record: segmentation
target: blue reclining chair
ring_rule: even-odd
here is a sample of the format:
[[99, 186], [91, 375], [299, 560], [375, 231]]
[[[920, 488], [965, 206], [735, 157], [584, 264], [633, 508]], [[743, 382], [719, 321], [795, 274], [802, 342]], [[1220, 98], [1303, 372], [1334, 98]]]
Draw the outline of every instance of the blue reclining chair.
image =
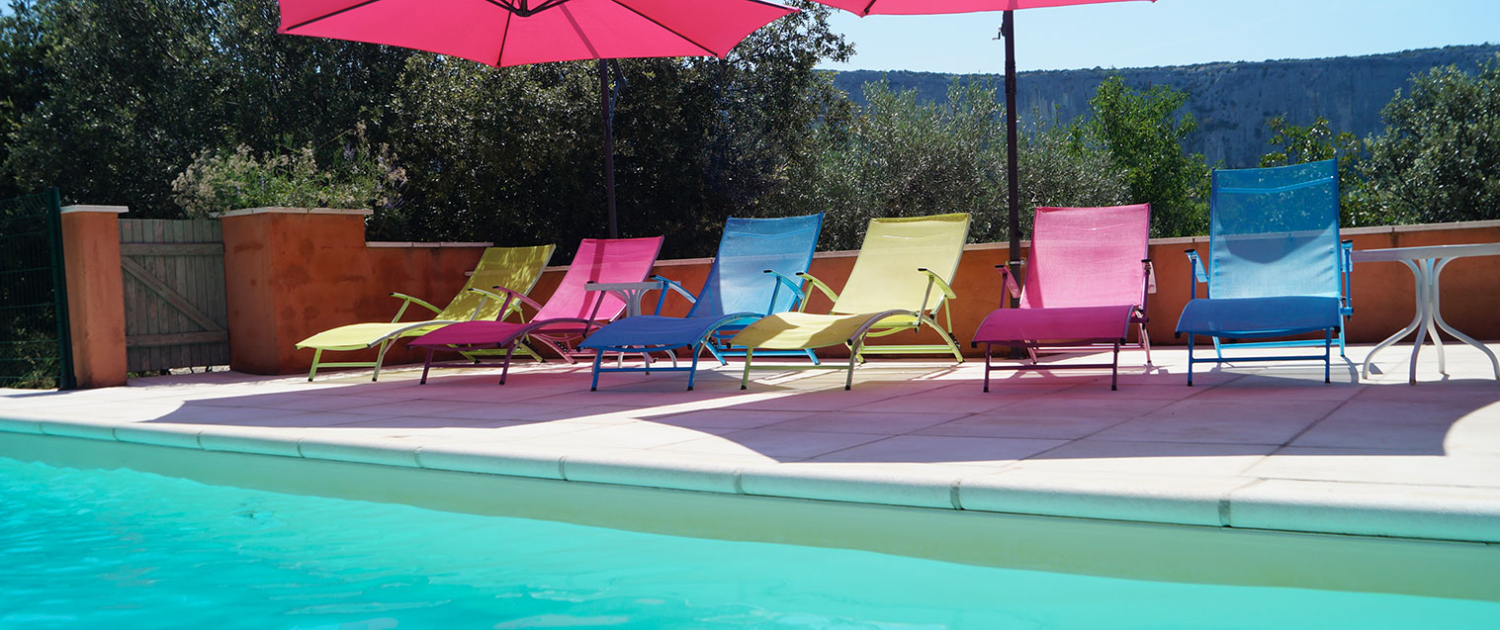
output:
[[[1325, 363], [1325, 382], [1330, 382], [1332, 341], [1337, 334], [1341, 357], [1344, 352], [1343, 319], [1352, 313], [1348, 296], [1352, 242], [1340, 242], [1338, 230], [1339, 198], [1336, 161], [1327, 161], [1280, 167], [1214, 171], [1212, 175], [1210, 253], [1207, 267], [1194, 250], [1186, 251], [1193, 267], [1192, 300], [1185, 306], [1175, 333], [1189, 335], [1188, 386], [1192, 385], [1193, 363], [1322, 359]], [[1324, 347], [1323, 355], [1224, 357], [1225, 349], [1312, 346]], [[1211, 336], [1215, 347], [1215, 358], [1196, 358], [1193, 353], [1195, 336]], [[1238, 342], [1246, 340], [1296, 336], [1323, 331], [1323, 339]], [[1198, 282], [1208, 283], [1208, 298], [1197, 298]]]
[[[600, 372], [657, 371], [689, 371], [688, 390], [692, 390], [699, 356], [705, 347], [723, 366], [725, 356], [743, 356], [744, 350], [730, 347], [726, 341], [739, 329], [768, 315], [798, 308], [806, 298], [797, 275], [808, 271], [821, 230], [822, 214], [768, 219], [728, 218], [715, 262], [689, 314], [683, 318], [643, 315], [628, 317], [608, 325], [591, 335], [580, 347], [596, 351], [591, 391], [597, 390]], [[643, 367], [603, 367], [603, 359], [606, 352], [642, 353], [646, 362]], [[668, 352], [673, 362], [672, 368], [651, 368], [652, 352]], [[691, 348], [692, 360], [690, 367], [677, 367], [674, 349]], [[677, 283], [656, 276], [654, 288], [686, 294]], [[787, 354], [818, 360], [811, 350], [787, 351]]]

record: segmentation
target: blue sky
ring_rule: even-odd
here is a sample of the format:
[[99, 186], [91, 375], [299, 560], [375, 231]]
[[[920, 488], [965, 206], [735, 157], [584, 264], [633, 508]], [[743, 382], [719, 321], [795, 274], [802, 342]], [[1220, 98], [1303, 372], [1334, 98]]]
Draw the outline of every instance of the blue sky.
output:
[[[1357, 55], [1464, 44], [1500, 43], [1500, 0], [1162, 0], [1024, 10], [1016, 12], [1016, 58], [1019, 71], [1102, 67], [1126, 68], [1228, 61], [1253, 61]], [[994, 39], [1002, 16], [999, 12], [938, 16], [874, 16], [862, 18], [840, 11], [832, 19], [832, 27], [856, 45], [856, 56], [847, 64], [825, 64], [830, 69], [906, 70], [963, 73], [999, 73], [1003, 71], [1003, 43]]]

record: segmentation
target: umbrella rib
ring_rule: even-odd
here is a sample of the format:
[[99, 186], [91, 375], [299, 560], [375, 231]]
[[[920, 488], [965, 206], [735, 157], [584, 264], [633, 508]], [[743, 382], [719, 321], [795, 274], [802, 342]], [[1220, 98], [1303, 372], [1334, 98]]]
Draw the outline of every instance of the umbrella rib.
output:
[[502, 67], [504, 51], [508, 42], [508, 34], [509, 23], [513, 15], [510, 11], [506, 11], [505, 23], [501, 28], [501, 37], [500, 48], [496, 58], [495, 67]]
[[364, 7], [382, 1], [380, 0], [366, 0], [366, 1], [301, 22], [295, 25], [287, 27], [283, 30], [289, 32], [320, 21], [332, 17]]
[[861, 17], [869, 15], [873, 7], [878, 0], [870, 0], [870, 1], [865, 8], [860, 14]]
[[720, 55], [707, 47], [651, 17], [644, 14], [632, 7], [618, 0], [612, 0], [610, 1], [628, 10], [646, 20], [698, 47], [714, 57], [719, 57]]

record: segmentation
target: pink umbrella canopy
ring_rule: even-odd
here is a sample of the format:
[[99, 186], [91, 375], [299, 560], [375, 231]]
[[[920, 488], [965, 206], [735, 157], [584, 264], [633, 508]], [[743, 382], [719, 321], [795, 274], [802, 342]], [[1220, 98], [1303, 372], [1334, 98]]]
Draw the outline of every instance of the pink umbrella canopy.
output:
[[281, 0], [281, 33], [384, 44], [450, 55], [497, 67], [571, 60], [690, 56], [724, 56], [750, 33], [796, 9], [761, 0]]
[[995, 11], [1005, 11], [1125, 1], [1121, 0], [816, 0], [821, 3], [861, 15], [872, 15], [877, 14], [898, 15], [950, 14]]
[[696, 56], [724, 57], [748, 35], [777, 19], [798, 10], [765, 0], [279, 0], [281, 15], [280, 33], [398, 46], [453, 56], [496, 67], [563, 61], [598, 59], [601, 91], [601, 125], [603, 129], [609, 237], [618, 237], [613, 170], [611, 75], [605, 59]]
[[1017, 140], [1015, 117], [1011, 115], [1015, 108], [1015, 81], [1013, 12], [1017, 10], [1119, 2], [1132, 0], [814, 0], [820, 3], [864, 16], [880, 14], [889, 15], [927, 15], [1003, 11], [1004, 15], [1000, 33], [1005, 42], [1005, 67], [1007, 146], [1009, 253], [1013, 264], [1018, 264], [1020, 239]]

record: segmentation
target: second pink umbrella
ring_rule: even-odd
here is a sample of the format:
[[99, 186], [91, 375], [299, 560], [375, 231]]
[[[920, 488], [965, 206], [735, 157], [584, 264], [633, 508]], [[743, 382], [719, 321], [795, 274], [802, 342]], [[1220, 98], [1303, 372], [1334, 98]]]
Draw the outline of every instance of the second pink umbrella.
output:
[[1005, 76], [1007, 144], [1009, 255], [1014, 260], [1019, 259], [1020, 240], [1017, 135], [1015, 118], [1012, 114], [1015, 109], [1016, 75], [1014, 57], [1013, 10], [1118, 2], [1128, 0], [814, 0], [821, 3], [855, 13], [862, 17], [875, 14], [913, 15], [951, 14], [994, 11], [1004, 11], [1000, 35], [1005, 41]]

